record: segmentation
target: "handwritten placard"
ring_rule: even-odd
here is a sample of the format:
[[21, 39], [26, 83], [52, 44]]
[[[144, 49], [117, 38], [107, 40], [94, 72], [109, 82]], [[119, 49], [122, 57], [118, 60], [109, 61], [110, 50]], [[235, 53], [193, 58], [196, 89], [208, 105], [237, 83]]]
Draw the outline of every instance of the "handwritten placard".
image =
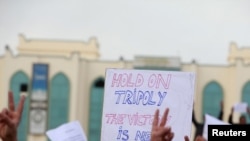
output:
[[190, 137], [191, 131], [191, 119], [192, 113], [195, 82], [195, 74], [190, 72], [168, 71], [138, 70], [120, 69], [107, 69], [106, 72], [105, 85], [102, 124], [101, 141], [149, 141], [150, 139], [152, 123], [155, 110], [160, 108], [160, 118], [167, 107], [171, 109], [168, 116], [167, 125], [171, 126], [172, 130], [174, 131], [175, 135], [173, 140], [176, 141], [184, 140], [184, 136], [186, 135]]

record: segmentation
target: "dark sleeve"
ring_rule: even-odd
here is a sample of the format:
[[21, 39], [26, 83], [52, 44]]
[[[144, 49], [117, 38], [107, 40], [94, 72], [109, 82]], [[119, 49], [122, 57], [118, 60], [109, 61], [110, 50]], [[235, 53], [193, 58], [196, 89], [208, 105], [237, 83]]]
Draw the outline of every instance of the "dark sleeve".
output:
[[224, 115], [223, 110], [221, 110], [219, 114], [219, 115], [218, 119], [221, 120], [223, 120], [223, 113]]
[[194, 111], [193, 109], [192, 116], [192, 121], [195, 126], [196, 127], [197, 127], [199, 123], [197, 121], [195, 117]]
[[228, 122], [231, 124], [233, 124], [233, 117], [232, 112], [229, 116]]

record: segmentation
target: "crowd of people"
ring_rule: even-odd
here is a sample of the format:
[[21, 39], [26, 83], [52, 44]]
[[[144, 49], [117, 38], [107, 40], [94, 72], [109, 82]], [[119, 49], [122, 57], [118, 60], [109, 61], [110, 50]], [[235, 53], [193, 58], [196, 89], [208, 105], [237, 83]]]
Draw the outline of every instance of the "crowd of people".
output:
[[[194, 138], [199, 137], [197, 136], [201, 136], [203, 135], [203, 131], [205, 123], [204, 124], [205, 120], [204, 115], [203, 118], [203, 122], [198, 122], [195, 117], [195, 113], [193, 108], [192, 119], [192, 121], [194, 125], [195, 129], [195, 133]], [[238, 123], [234, 123], [233, 121], [233, 117], [234, 109], [232, 106], [231, 111], [231, 112], [228, 119], [228, 123], [231, 124], [247, 124], [247, 117], [245, 115], [241, 115], [239, 118], [239, 119]], [[223, 121], [223, 117], [224, 111], [223, 112], [224, 107], [223, 100], [220, 105], [220, 112], [217, 118], [222, 121]], [[246, 110], [250, 118], [250, 109], [248, 106]]]
[[[17, 130], [19, 123], [21, 120], [22, 113], [24, 105], [25, 100], [25, 96], [21, 96], [18, 106], [16, 108], [14, 102], [13, 93], [10, 91], [8, 94], [8, 108], [5, 108], [1, 111], [0, 116], [0, 138], [4, 141], [18, 141], [17, 138]], [[170, 126], [166, 125], [168, 116], [169, 110], [167, 107], [160, 121], [159, 116], [160, 111], [158, 109], [155, 111], [151, 132], [151, 141], [172, 141], [175, 135]], [[195, 117], [194, 110], [193, 113], [192, 120], [196, 128], [196, 131], [194, 139], [196, 141], [207, 141], [202, 136], [203, 129], [204, 123], [198, 123]], [[239, 123], [242, 124], [247, 124], [245, 116], [241, 116], [239, 119]], [[233, 107], [229, 117], [229, 123], [233, 124]], [[218, 119], [222, 119], [223, 115], [223, 101], [221, 104], [221, 111], [219, 116]], [[189, 137], [184, 135], [183, 140], [186, 141], [190, 141]], [[248, 107], [247, 111], [250, 116], [250, 110]]]

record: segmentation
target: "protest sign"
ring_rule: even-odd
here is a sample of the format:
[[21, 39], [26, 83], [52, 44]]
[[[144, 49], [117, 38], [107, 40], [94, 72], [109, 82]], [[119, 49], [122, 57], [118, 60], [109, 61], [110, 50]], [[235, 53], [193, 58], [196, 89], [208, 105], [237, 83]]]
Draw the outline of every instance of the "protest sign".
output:
[[207, 114], [205, 114], [205, 123], [203, 129], [203, 136], [207, 141], [208, 139], [208, 125], [229, 125], [229, 123], [227, 123], [212, 116]]
[[177, 141], [184, 140], [184, 136], [186, 135], [190, 137], [191, 131], [191, 119], [192, 113], [195, 82], [195, 74], [190, 72], [170, 71], [137, 70], [121, 69], [107, 69], [106, 71], [105, 86], [103, 111], [102, 118], [101, 141], [133, 141], [149, 141], [150, 139], [152, 123], [156, 109], [160, 109], [160, 118], [167, 107], [170, 109], [167, 121], [167, 126], [171, 126], [172, 130], [175, 135], [173, 141]]
[[242, 113], [246, 113], [247, 111], [248, 103], [244, 102], [239, 103], [234, 104], [234, 106], [233, 107], [235, 112]]

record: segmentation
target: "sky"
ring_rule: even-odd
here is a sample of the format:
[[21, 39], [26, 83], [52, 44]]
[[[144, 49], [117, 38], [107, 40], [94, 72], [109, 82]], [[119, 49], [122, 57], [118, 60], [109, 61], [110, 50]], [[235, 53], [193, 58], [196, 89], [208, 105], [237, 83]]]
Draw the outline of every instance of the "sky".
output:
[[83, 41], [87, 42], [90, 38], [94, 37], [97, 39], [101, 56], [100, 60], [118, 60], [121, 56], [126, 60], [133, 60], [136, 55], [167, 57], [180, 57], [182, 62], [190, 62], [195, 59], [199, 64], [227, 64], [227, 59], [230, 43], [235, 42], [239, 48], [246, 47], [250, 47], [250, 0], [40, 0], [0, 0], [0, 55], [3, 55], [6, 44], [17, 54], [18, 35], [22, 34], [28, 39], [70, 40]]

